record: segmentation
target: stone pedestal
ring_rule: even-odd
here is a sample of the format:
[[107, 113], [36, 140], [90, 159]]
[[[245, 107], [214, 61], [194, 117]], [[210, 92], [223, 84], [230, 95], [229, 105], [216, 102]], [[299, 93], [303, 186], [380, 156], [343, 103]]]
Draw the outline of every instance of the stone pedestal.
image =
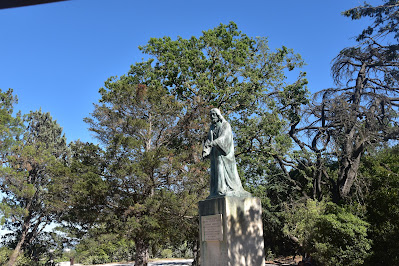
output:
[[259, 266], [264, 265], [265, 261], [263, 231], [261, 216], [261, 206], [259, 198], [249, 197], [233, 197], [227, 196], [218, 198], [209, 199], [199, 202], [200, 228], [201, 256], [201, 266]]

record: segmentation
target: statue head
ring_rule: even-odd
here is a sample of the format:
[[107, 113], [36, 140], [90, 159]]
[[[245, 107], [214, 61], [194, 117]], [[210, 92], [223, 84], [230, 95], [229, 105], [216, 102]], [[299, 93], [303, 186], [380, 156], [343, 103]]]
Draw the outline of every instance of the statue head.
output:
[[224, 118], [223, 117], [219, 109], [218, 108], [214, 108], [210, 110], [210, 114], [212, 122], [212, 123], [216, 124], [215, 123], [223, 121]]

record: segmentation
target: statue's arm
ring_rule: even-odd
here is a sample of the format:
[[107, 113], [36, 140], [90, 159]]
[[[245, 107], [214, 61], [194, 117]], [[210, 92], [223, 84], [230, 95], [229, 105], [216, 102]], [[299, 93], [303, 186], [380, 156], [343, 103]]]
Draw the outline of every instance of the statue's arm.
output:
[[209, 157], [209, 156], [211, 152], [212, 146], [211, 142], [212, 144], [212, 134], [211, 130], [208, 134], [208, 138], [203, 145], [202, 157], [205, 159], [205, 158]]

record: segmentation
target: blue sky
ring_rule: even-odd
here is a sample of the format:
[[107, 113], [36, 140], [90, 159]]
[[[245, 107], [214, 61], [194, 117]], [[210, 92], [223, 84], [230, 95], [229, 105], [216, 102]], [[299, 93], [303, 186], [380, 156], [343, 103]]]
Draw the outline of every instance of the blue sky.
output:
[[[11, 87], [20, 100], [15, 109], [24, 113], [41, 108], [44, 112], [50, 112], [63, 128], [68, 140], [94, 141], [83, 120], [93, 111], [93, 103], [97, 103], [99, 99], [98, 91], [109, 76], [119, 76], [127, 73], [131, 65], [144, 58], [137, 47], [146, 44], [151, 37], [171, 36], [174, 40], [178, 35], [187, 38], [201, 35], [201, 31], [211, 29], [222, 23], [226, 24], [230, 21], [234, 21], [242, 32], [252, 37], [261, 36], [268, 36], [270, 47], [274, 49], [284, 45], [301, 54], [307, 64], [303, 70], [307, 72], [311, 92], [333, 86], [330, 71], [330, 63], [341, 49], [354, 44], [353, 36], [357, 34], [368, 24], [367, 20], [353, 21], [341, 15], [342, 11], [363, 4], [358, 0], [309, 0], [297, 1], [291, 0], [281, 1], [259, 0], [237, 1], [233, 0], [209, 1], [173, 0], [165, 1], [99, 0], [72, 0], [68, 1], [20, 8], [0, 10], [0, 87], [3, 91]], [[370, 4], [377, 4], [381, 1], [371, 0]]]

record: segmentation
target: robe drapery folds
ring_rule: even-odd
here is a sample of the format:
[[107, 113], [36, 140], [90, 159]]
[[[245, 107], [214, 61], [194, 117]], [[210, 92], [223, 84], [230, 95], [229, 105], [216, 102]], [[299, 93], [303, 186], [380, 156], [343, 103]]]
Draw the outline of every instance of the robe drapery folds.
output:
[[[210, 192], [209, 198], [224, 196], [243, 196], [247, 197], [252, 195], [243, 189], [238, 173], [234, 153], [234, 145], [233, 136], [230, 124], [222, 117], [219, 110], [217, 110], [220, 121], [211, 125], [207, 140], [204, 147], [204, 155], [205, 157], [209, 156], [211, 161], [211, 169]], [[215, 110], [216, 109], [212, 109], [211, 112]]]

